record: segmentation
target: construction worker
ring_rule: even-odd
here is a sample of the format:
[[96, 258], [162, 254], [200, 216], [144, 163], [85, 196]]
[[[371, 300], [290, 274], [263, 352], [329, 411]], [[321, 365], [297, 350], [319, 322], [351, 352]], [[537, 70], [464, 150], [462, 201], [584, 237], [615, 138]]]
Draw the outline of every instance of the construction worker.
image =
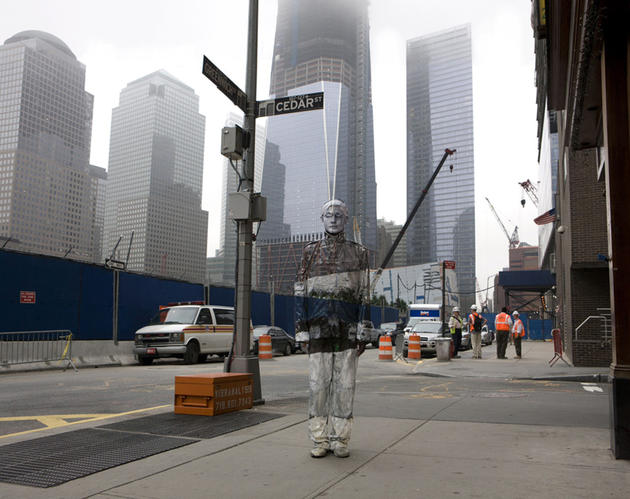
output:
[[468, 324], [471, 340], [473, 351], [472, 359], [481, 359], [481, 334], [482, 328], [488, 321], [477, 312], [478, 308], [476, 304], [470, 306], [471, 313], [468, 318]]
[[315, 458], [325, 457], [330, 451], [340, 458], [349, 456], [348, 444], [352, 427], [357, 358], [364, 350], [366, 344], [358, 337], [358, 325], [369, 302], [369, 273], [368, 250], [361, 245], [345, 239], [344, 228], [348, 218], [348, 209], [342, 201], [332, 200], [323, 205], [321, 217], [325, 231], [324, 238], [305, 246], [295, 286], [296, 306], [296, 336], [308, 341], [309, 383], [308, 430], [313, 446], [311, 456]]
[[463, 320], [460, 315], [460, 311], [459, 307], [453, 307], [452, 314], [449, 320], [449, 328], [452, 336], [453, 342], [453, 358], [461, 358], [458, 354], [459, 349], [461, 345], [463, 324]]
[[507, 308], [503, 306], [501, 313], [497, 314], [495, 320], [495, 324], [497, 348], [497, 359], [506, 359], [506, 350], [510, 332], [513, 324], [509, 314], [507, 312]]
[[513, 313], [514, 321], [512, 328], [512, 336], [515, 348], [516, 354], [515, 359], [522, 359], [521, 345], [522, 347], [522, 339], [525, 335], [525, 329], [522, 321], [519, 317], [519, 313], [516, 309]]

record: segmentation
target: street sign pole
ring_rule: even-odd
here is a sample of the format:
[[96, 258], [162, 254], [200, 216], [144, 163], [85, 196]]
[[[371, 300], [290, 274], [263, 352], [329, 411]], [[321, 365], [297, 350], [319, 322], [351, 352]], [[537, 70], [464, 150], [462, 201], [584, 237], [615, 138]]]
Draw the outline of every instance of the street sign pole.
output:
[[447, 325], [445, 313], [446, 313], [446, 288], [445, 284], [446, 280], [445, 278], [446, 274], [446, 261], [442, 261], [442, 281], [441, 285], [442, 289], [442, 302], [441, 306], [442, 324], [442, 328], [443, 336], [447, 336]]
[[[233, 358], [226, 361], [225, 370], [231, 372], [251, 373], [253, 377], [253, 396], [255, 405], [264, 403], [262, 396], [259, 365], [257, 356], [249, 355], [249, 345], [251, 306], [252, 266], [252, 235], [253, 225], [252, 218], [244, 220], [238, 220], [237, 262], [235, 315], [236, 341]], [[246, 81], [246, 87], [245, 92], [247, 100], [244, 121], [244, 129], [249, 135], [249, 143], [243, 163], [242, 180], [242, 192], [253, 193], [254, 185], [256, 118], [257, 48], [258, 14], [258, 0], [250, 0], [249, 7], [248, 39]]]
[[448, 327], [446, 319], [446, 269], [455, 270], [456, 262], [452, 260], [442, 260], [442, 280], [441, 286], [442, 288], [442, 303], [441, 307], [442, 323], [443, 334], [446, 336], [451, 336], [448, 332]]
[[[258, 0], [249, 0], [248, 40], [246, 78], [246, 88], [245, 93], [224, 73], [204, 55], [202, 72], [223, 93], [236, 105], [244, 111], [244, 135], [249, 138], [247, 146], [237, 147], [228, 140], [226, 145], [222, 145], [222, 154], [233, 159], [232, 154], [236, 154], [237, 158], [244, 152], [241, 172], [240, 193], [238, 199], [246, 198], [250, 203], [246, 215], [241, 210], [235, 218], [238, 227], [236, 284], [235, 289], [235, 339], [232, 350], [224, 365], [224, 372], [252, 373], [253, 377], [253, 392], [254, 404], [263, 404], [258, 357], [249, 354], [251, 305], [253, 236], [253, 221], [264, 221], [264, 203], [257, 203], [254, 211], [253, 199], [257, 199], [254, 189], [256, 118], [322, 109], [324, 104], [324, 96], [323, 92], [292, 96], [256, 102], [257, 63]], [[238, 136], [234, 129], [234, 137]]]

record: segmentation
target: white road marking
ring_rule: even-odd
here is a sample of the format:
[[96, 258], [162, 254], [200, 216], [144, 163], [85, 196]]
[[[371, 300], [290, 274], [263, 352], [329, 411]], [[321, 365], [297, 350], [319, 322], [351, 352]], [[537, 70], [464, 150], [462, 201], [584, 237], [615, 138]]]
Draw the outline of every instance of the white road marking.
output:
[[603, 389], [595, 384], [596, 383], [581, 383], [584, 390], [590, 392], [603, 392]]

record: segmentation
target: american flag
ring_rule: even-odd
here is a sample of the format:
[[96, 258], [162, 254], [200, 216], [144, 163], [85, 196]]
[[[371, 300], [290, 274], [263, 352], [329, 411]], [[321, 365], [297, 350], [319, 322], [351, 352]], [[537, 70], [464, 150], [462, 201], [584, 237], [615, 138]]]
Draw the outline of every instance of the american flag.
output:
[[555, 208], [553, 208], [548, 211], [535, 218], [534, 221], [537, 225], [542, 225], [554, 222], [556, 219], [556, 212]]

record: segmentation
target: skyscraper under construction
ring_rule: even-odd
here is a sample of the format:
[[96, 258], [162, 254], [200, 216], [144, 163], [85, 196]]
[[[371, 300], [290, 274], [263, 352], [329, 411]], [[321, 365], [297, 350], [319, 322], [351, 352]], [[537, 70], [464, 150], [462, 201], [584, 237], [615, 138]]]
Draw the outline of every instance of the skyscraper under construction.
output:
[[[360, 241], [373, 251], [376, 246], [376, 187], [374, 167], [373, 124], [371, 90], [368, 9], [367, 0], [279, 0], [270, 92], [275, 97], [324, 91], [324, 110], [270, 117], [267, 123], [267, 140], [279, 147], [267, 150], [261, 192], [268, 197], [268, 220], [262, 225], [258, 239], [259, 243], [280, 237], [292, 238], [321, 233], [320, 209], [323, 203], [332, 198], [342, 199], [348, 205], [351, 218], [347, 231], [348, 237]], [[285, 166], [282, 177], [273, 173], [279, 169], [267, 168], [267, 163], [279, 162]], [[283, 184], [282, 195], [278, 195], [278, 184]]]

